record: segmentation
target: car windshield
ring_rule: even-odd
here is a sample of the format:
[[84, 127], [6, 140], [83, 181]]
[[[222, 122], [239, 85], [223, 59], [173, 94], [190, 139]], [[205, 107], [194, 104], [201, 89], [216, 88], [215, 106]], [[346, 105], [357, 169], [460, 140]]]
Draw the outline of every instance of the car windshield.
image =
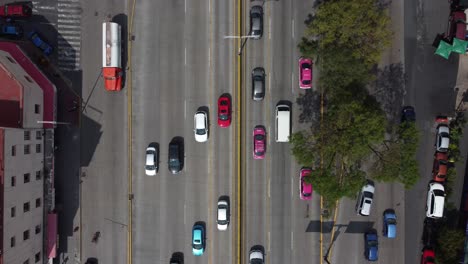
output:
[[222, 113], [219, 115], [219, 119], [224, 121], [227, 120], [228, 120], [228, 116], [226, 112], [225, 114], [226, 110], [225, 112], [224, 110], [220, 112]]
[[364, 197], [369, 198], [373, 199], [371, 198], [373, 198], [373, 194], [370, 192], [364, 192]]
[[180, 164], [180, 162], [176, 159], [171, 159], [169, 162], [170, 167], [173, 168], [179, 168]]
[[[265, 136], [264, 138], [264, 135], [258, 134], [256, 135], [255, 136], [255, 140], [261, 141], [264, 140]], [[257, 144], [259, 143], [263, 143], [261, 142], [257, 142]]]
[[311, 81], [309, 80], [303, 80], [303, 84], [311, 84]]
[[426, 263], [429, 264], [435, 263], [435, 259], [432, 257], [427, 257], [426, 259]]
[[440, 190], [434, 190], [434, 195], [437, 196], [444, 196], [444, 192]]
[[153, 165], [146, 165], [146, 169], [150, 170], [154, 170], [155, 168], [155, 166]]
[[192, 246], [196, 249], [201, 249], [202, 248], [201, 241], [199, 240], [194, 240], [194, 245]]
[[205, 135], [206, 132], [205, 129], [196, 129], [196, 134], [199, 135]]
[[396, 220], [392, 218], [388, 219], [387, 218], [387, 223], [390, 224], [396, 224]]
[[378, 242], [374, 240], [370, 241], [368, 241], [369, 248], [370, 247], [376, 247], [378, 244]]

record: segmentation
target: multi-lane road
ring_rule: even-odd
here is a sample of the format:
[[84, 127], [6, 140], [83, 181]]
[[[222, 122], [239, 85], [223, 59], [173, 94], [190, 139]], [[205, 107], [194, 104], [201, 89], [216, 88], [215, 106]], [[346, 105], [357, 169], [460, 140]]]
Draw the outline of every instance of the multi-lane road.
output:
[[[299, 166], [291, 155], [289, 143], [275, 143], [274, 108], [280, 100], [292, 106], [292, 132], [306, 129], [316, 124], [312, 122], [299, 123], [300, 107], [295, 100], [304, 92], [299, 89], [297, 67], [299, 56], [297, 45], [305, 29], [305, 22], [314, 9], [311, 1], [215, 1], [153, 0], [131, 1], [106, 0], [82, 3], [81, 27], [94, 30], [81, 31], [81, 54], [83, 97], [92, 96], [82, 120], [81, 149], [84, 176], [81, 191], [81, 258], [97, 257], [100, 263], [127, 263], [128, 258], [134, 263], [167, 263], [175, 252], [183, 254], [185, 263], [247, 263], [250, 247], [258, 245], [264, 248], [267, 263], [322, 263], [321, 238], [317, 224], [320, 220], [320, 198], [316, 193], [310, 202], [299, 200]], [[399, 253], [402, 260], [406, 253], [404, 243], [415, 245], [412, 237], [404, 237], [405, 225], [416, 231], [423, 223], [409, 219], [401, 186], [378, 183], [376, 202], [371, 218], [357, 217], [354, 212], [354, 201], [343, 199], [336, 222], [339, 226], [331, 257], [332, 263], [363, 263], [363, 233], [368, 226], [381, 230], [381, 213], [388, 208], [394, 208], [399, 216], [406, 216], [406, 220], [399, 219], [397, 240], [381, 242], [381, 262], [390, 264]], [[112, 18], [122, 23], [124, 37], [129, 27], [133, 38], [128, 62], [126, 87], [119, 93], [106, 93], [100, 80], [94, 89], [101, 58], [101, 22]], [[249, 31], [249, 10], [252, 5], [262, 5], [264, 12], [263, 37], [259, 40], [247, 39], [240, 56], [237, 51], [242, 40], [227, 37], [247, 35]], [[184, 168], [180, 174], [172, 175], [167, 168], [169, 142], [174, 139], [183, 141]], [[207, 143], [195, 143], [193, 132], [193, 115], [199, 108], [209, 112], [209, 138]], [[256, 67], [264, 67], [266, 75], [266, 95], [262, 102], [254, 102], [251, 98], [251, 70]], [[253, 160], [252, 155], [252, 131], [256, 125], [263, 125], [268, 133], [265, 160]], [[216, 204], [219, 196], [228, 196], [231, 204], [231, 224], [227, 231], [217, 231], [216, 226]], [[217, 98], [226, 93], [231, 96], [233, 121], [229, 129], [217, 126]], [[195, 222], [202, 222], [207, 230], [206, 251], [202, 257], [192, 256], [191, 231]], [[149, 143], [158, 143], [160, 152], [159, 173], [154, 177], [146, 176], [144, 170], [145, 150]], [[427, 105], [418, 95], [416, 82], [410, 78], [407, 102], [417, 106], [419, 124], [433, 113], [418, 111]], [[409, 76], [416, 76], [415, 66], [424, 63], [410, 60]], [[98, 230], [102, 234], [98, 244], [91, 243], [92, 234]], [[414, 192], [407, 192], [406, 197], [422, 193], [424, 183]], [[405, 259], [415, 263], [416, 254]], [[352, 226], [345, 235], [346, 224]], [[416, 197], [419, 204], [425, 197]], [[129, 198], [129, 185], [133, 189]]]

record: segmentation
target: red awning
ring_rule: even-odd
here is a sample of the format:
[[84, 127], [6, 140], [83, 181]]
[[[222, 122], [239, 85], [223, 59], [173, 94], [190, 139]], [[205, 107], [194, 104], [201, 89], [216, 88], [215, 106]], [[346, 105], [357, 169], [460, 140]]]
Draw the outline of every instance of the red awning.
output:
[[47, 219], [47, 228], [48, 232], [47, 235], [47, 255], [49, 259], [54, 258], [56, 257], [57, 233], [57, 214], [53, 213], [49, 213]]

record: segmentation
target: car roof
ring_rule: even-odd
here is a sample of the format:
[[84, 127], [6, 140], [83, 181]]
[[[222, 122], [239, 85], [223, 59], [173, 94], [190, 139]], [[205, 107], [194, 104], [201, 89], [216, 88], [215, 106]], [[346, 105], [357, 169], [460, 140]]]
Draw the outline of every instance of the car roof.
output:
[[201, 111], [197, 111], [199, 112], [196, 112], [195, 116], [196, 128], [205, 128], [205, 123], [206, 113]]
[[362, 187], [362, 192], [367, 192], [374, 193], [375, 189], [375, 188], [372, 184], [368, 183], [366, 185]]
[[365, 197], [360, 211], [360, 213], [363, 215], [370, 215], [370, 212], [372, 203], [372, 199], [366, 198]]

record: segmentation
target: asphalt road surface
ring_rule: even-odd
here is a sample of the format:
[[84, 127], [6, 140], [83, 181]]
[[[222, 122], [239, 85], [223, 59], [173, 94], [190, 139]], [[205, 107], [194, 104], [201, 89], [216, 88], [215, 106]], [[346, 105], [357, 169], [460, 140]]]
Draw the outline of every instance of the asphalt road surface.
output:
[[456, 81], [458, 62], [458, 55], [451, 55], [448, 61], [434, 54], [434, 49], [431, 45], [437, 33], [444, 33], [448, 24], [449, 4], [445, 1], [432, 0], [420, 2], [405, 1], [405, 67], [408, 78], [406, 87], [407, 93], [404, 103], [414, 106], [417, 114], [417, 124], [422, 133], [420, 145], [417, 156], [421, 178], [417, 184], [405, 193], [405, 209], [406, 213], [405, 222], [406, 229], [405, 238], [405, 248], [407, 248], [404, 263], [415, 263], [420, 260], [422, 228], [425, 215], [425, 210], [427, 190], [427, 185], [431, 179], [431, 172], [434, 152], [435, 130], [434, 117], [440, 114], [452, 114], [455, 108], [455, 96], [454, 89]]
[[[82, 28], [94, 29], [81, 32], [81, 47], [83, 51], [80, 60], [82, 71], [74, 74], [82, 74], [82, 93], [84, 100], [90, 99], [82, 117], [81, 146], [82, 184], [81, 193], [82, 227], [80, 231], [82, 238], [82, 260], [92, 257], [98, 258], [99, 263], [126, 263], [127, 226], [128, 222], [127, 215], [127, 152], [127, 110], [126, 91], [112, 93], [105, 90], [102, 78], [97, 79], [100, 75], [102, 59], [102, 22], [112, 18], [123, 24], [122, 15], [126, 9], [125, 1], [107, 0], [103, 1], [86, 1], [81, 3], [82, 12], [81, 17]], [[93, 235], [98, 230], [101, 234], [98, 243], [91, 243]]]
[[[318, 262], [320, 257], [320, 234], [311, 228], [312, 222], [320, 220], [319, 196], [315, 195], [312, 201], [308, 202], [299, 199], [299, 167], [291, 155], [289, 143], [275, 143], [275, 107], [281, 101], [288, 103], [292, 110], [292, 132], [302, 129], [307, 129], [311, 124], [299, 124], [298, 120], [300, 112], [296, 102], [299, 92], [297, 67], [299, 56], [297, 46], [305, 26], [304, 22], [313, 7], [304, 1], [266, 1], [244, 1], [245, 32], [249, 32], [249, 8], [254, 5], [263, 5], [264, 13], [264, 32], [261, 40], [248, 39], [243, 55], [245, 59], [244, 76], [245, 124], [243, 131], [243, 140], [245, 163], [244, 183], [245, 199], [244, 260], [248, 260], [248, 252], [252, 246], [263, 245], [266, 255], [266, 263], [285, 263]], [[251, 71], [256, 67], [264, 67], [266, 74], [266, 94], [263, 101], [259, 102], [252, 101]], [[263, 125], [267, 131], [267, 139], [266, 156], [264, 160], [254, 160], [252, 156], [253, 146], [252, 132], [256, 125]]]
[[[235, 80], [234, 42], [223, 37], [234, 33], [234, 3], [226, 1], [154, 1], [137, 1], [134, 19], [135, 40], [133, 44], [133, 136], [133, 162], [134, 200], [133, 259], [134, 263], [168, 263], [173, 253], [180, 252], [187, 263], [225, 263], [234, 259], [233, 242], [234, 211], [230, 228], [223, 232], [216, 230], [216, 202], [221, 195], [230, 196], [231, 205], [235, 202], [233, 196], [235, 165], [234, 127], [219, 128], [217, 124], [217, 98], [224, 93], [231, 94], [235, 106], [237, 98], [233, 92]], [[173, 176], [168, 170], [168, 144], [176, 137], [183, 142], [185, 162], [181, 173]], [[144, 150], [151, 141], [160, 145], [160, 172], [154, 177], [144, 176]], [[209, 113], [209, 138], [207, 143], [197, 143], [194, 138], [194, 127], [193, 114], [200, 108]], [[199, 221], [207, 228], [206, 252], [200, 257], [192, 256], [191, 239], [192, 226]], [[234, 114], [234, 123], [237, 118]]]

